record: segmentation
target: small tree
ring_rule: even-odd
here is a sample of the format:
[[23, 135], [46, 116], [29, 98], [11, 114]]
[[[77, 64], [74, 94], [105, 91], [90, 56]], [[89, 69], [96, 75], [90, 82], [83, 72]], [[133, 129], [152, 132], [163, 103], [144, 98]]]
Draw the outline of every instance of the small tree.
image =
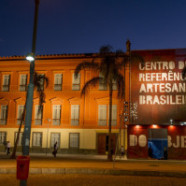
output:
[[[48, 84], [48, 78], [41, 74], [37, 74], [35, 71], [34, 78], [34, 86], [36, 87], [39, 94], [39, 107], [37, 115], [38, 114], [41, 112], [42, 106], [45, 101], [45, 96], [43, 87], [45, 84], [47, 88]], [[12, 153], [10, 157], [11, 159], [15, 159], [16, 157], [17, 146], [21, 130], [22, 127], [25, 119], [26, 107], [26, 102], [24, 108], [21, 118], [20, 125], [20, 127], [19, 125], [17, 136], [14, 143], [14, 147]]]

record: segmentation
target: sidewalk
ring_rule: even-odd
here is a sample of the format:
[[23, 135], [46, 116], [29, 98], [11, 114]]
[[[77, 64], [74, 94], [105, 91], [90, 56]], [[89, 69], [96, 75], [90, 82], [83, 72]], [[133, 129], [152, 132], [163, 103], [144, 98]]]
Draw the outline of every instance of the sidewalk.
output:
[[[153, 176], [160, 176], [177, 177], [181, 177], [186, 178], [186, 161], [160, 160], [130, 160], [117, 158], [115, 162], [108, 162], [106, 156], [94, 155], [86, 155], [64, 154], [58, 154], [57, 158], [53, 158], [51, 154], [46, 155], [42, 154], [31, 153], [30, 156], [31, 157], [29, 174], [95, 174], [114, 175], [118, 175]], [[16, 174], [16, 160], [12, 160], [7, 158], [4, 154], [0, 154], [0, 174]]]

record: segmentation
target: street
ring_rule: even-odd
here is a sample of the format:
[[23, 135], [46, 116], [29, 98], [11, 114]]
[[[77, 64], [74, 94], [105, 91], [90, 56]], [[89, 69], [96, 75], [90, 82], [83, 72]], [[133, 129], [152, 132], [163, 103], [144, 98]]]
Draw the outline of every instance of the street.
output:
[[[29, 186], [40, 186], [44, 185], [51, 186], [181, 186], [186, 185], [186, 178], [182, 178], [162, 177], [157, 177], [135, 176], [121, 176], [99, 175], [71, 175], [73, 174], [68, 175], [50, 174], [51, 175], [43, 174], [32, 175], [34, 174], [30, 175], [27, 184]], [[19, 180], [16, 180], [16, 175], [14, 174], [1, 174], [0, 179], [0, 185], [3, 186], [18, 186], [19, 184]]]

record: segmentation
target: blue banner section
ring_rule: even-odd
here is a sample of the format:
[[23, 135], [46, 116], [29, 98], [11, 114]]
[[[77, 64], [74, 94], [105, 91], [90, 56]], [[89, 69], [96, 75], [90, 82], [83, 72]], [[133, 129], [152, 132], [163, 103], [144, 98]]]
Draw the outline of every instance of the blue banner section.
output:
[[167, 159], [167, 152], [168, 144], [167, 139], [151, 139], [153, 140], [149, 140], [148, 143], [148, 149], [149, 155], [151, 158], [160, 159]]

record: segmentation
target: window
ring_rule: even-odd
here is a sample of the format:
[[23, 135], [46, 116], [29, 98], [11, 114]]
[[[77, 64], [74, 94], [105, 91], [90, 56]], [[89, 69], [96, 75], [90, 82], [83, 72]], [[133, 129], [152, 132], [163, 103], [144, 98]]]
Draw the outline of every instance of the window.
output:
[[[99, 105], [98, 108], [98, 125], [101, 126], [106, 126], [108, 122], [107, 122], [109, 119], [109, 106], [108, 109], [108, 116], [107, 113], [107, 105]], [[112, 105], [112, 119], [111, 124], [112, 126], [116, 126], [117, 124], [117, 105]]]
[[112, 105], [112, 119], [111, 124], [112, 126], [116, 126], [117, 124], [117, 105]]
[[22, 91], [26, 91], [27, 87], [27, 74], [22, 74], [20, 75], [20, 79], [19, 90]]
[[75, 77], [75, 73], [73, 73], [72, 86], [72, 90], [80, 90], [80, 75], [79, 73], [77, 77]]
[[4, 92], [9, 91], [10, 81], [10, 74], [5, 74], [7, 75], [3, 75], [3, 80], [2, 91], [6, 91]]
[[35, 108], [35, 124], [37, 125], [41, 125], [42, 123], [43, 107], [44, 106], [36, 105]]
[[33, 145], [31, 146], [36, 147], [42, 147], [42, 133], [38, 132], [33, 132]]
[[53, 147], [55, 143], [56, 141], [59, 149], [60, 146], [60, 133], [51, 133], [51, 147]]
[[98, 108], [98, 125], [101, 126], [106, 126], [107, 124], [107, 106], [105, 105], [99, 105]]
[[61, 119], [61, 105], [53, 105], [53, 125], [60, 125]]
[[54, 79], [54, 89], [55, 91], [59, 91], [62, 90], [62, 74], [55, 74]]
[[1, 105], [1, 111], [0, 120], [0, 124], [6, 124], [7, 122], [7, 118], [8, 106], [6, 105]]
[[3, 144], [5, 144], [6, 140], [6, 132], [0, 132], [0, 145]]
[[70, 133], [69, 136], [69, 148], [79, 148], [79, 133]]
[[79, 125], [79, 105], [71, 105], [71, 124], [72, 126], [76, 126]]
[[99, 90], [107, 90], [107, 85], [105, 83], [104, 77], [100, 72], [99, 77], [101, 78], [99, 82]]
[[22, 114], [23, 116], [24, 110], [24, 105], [20, 105], [18, 106], [17, 119], [17, 124], [21, 124]]
[[[20, 132], [18, 141], [17, 146], [22, 146], [23, 140], [23, 132]], [[15, 135], [15, 139], [14, 140], [16, 141], [18, 133], [16, 131]]]

